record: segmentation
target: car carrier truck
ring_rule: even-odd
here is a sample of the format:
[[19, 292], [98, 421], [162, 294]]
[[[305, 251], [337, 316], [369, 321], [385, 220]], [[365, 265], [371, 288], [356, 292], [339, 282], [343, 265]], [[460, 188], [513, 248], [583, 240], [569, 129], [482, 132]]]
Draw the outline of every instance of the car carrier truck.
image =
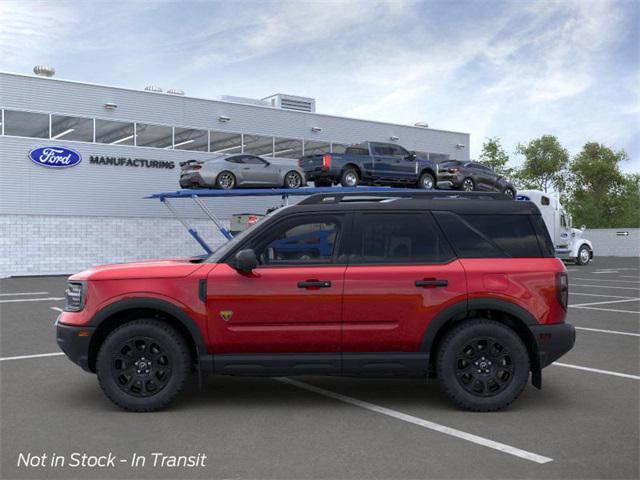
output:
[[555, 247], [556, 256], [564, 260], [570, 260], [579, 265], [586, 265], [593, 259], [594, 251], [591, 242], [583, 237], [585, 227], [583, 225], [580, 229], [572, 228], [572, 218], [561, 204], [558, 198], [541, 191], [535, 190], [524, 190], [518, 192], [516, 200], [531, 201], [537, 205], [541, 213]]

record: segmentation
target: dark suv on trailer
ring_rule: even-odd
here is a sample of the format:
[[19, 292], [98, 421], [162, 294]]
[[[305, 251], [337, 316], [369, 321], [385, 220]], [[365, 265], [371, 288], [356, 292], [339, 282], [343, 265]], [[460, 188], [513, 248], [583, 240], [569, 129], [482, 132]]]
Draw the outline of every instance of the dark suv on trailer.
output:
[[503, 193], [512, 198], [515, 198], [516, 189], [512, 183], [504, 176], [497, 173], [489, 167], [477, 162], [467, 162], [455, 160], [447, 160], [438, 164], [438, 188], [451, 188], [466, 191], [490, 191]]
[[321, 375], [419, 377], [436, 376], [447, 395], [460, 407], [480, 412], [505, 408], [523, 391], [531, 371], [532, 384], [541, 387], [541, 370], [573, 347], [575, 336], [573, 327], [565, 323], [568, 295], [567, 273], [562, 262], [554, 256], [554, 249], [537, 207], [531, 202], [514, 202], [500, 194], [461, 194], [400, 192], [391, 190], [387, 193], [329, 193], [310, 196], [295, 206], [280, 208], [218, 249], [206, 259], [174, 259], [97, 267], [72, 276], [68, 282], [65, 307], [57, 322], [57, 342], [65, 353], [85, 370], [96, 373], [104, 393], [119, 406], [133, 411], [151, 411], [167, 406], [180, 391], [191, 372], [258, 376]]

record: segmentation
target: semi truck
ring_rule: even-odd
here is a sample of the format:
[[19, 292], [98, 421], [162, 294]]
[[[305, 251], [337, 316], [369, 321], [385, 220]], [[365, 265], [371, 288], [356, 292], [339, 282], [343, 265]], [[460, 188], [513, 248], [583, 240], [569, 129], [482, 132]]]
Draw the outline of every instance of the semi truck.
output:
[[516, 200], [531, 201], [537, 205], [541, 213], [554, 245], [557, 257], [574, 262], [579, 265], [585, 265], [593, 260], [594, 254], [592, 243], [583, 237], [585, 226], [578, 229], [572, 227], [572, 219], [570, 215], [561, 204], [559, 198], [537, 190], [525, 190], [519, 191]]

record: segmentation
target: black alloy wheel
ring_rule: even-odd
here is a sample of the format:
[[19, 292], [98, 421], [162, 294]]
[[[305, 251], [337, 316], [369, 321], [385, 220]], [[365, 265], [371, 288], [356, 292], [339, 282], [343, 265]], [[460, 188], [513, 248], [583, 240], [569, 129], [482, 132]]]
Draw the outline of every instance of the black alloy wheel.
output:
[[514, 197], [515, 199], [515, 191], [511, 188], [506, 188], [503, 193], [509, 197], [513, 199]]
[[525, 387], [529, 376], [530, 362], [527, 348], [516, 332], [507, 326], [497, 321], [485, 319], [472, 319], [463, 321], [449, 331], [441, 342], [437, 352], [436, 367], [438, 379], [444, 391], [454, 403], [465, 409], [473, 411], [495, 411], [506, 407], [518, 397]]
[[116, 384], [124, 393], [138, 397], [144, 397], [152, 395], [162, 390], [167, 384], [171, 377], [172, 362], [163, 345], [157, 338], [146, 336], [136, 336], [122, 342], [112, 353], [112, 375]]
[[154, 319], [137, 319], [124, 324], [112, 331], [101, 344], [96, 361], [96, 371], [100, 385], [107, 397], [118, 406], [127, 410], [141, 412], [158, 410], [167, 406], [182, 389], [191, 370], [192, 361], [188, 346], [182, 335], [167, 323]]

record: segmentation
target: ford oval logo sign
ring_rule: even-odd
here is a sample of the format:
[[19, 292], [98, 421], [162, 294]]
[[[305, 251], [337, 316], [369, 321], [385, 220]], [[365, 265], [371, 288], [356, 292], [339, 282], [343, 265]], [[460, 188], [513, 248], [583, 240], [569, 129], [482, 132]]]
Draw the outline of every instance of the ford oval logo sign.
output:
[[55, 146], [57, 147], [42, 147], [31, 150], [28, 155], [29, 159], [35, 163], [42, 166], [52, 168], [67, 168], [72, 167], [78, 164], [82, 161], [81, 155], [73, 150], [67, 148]]

